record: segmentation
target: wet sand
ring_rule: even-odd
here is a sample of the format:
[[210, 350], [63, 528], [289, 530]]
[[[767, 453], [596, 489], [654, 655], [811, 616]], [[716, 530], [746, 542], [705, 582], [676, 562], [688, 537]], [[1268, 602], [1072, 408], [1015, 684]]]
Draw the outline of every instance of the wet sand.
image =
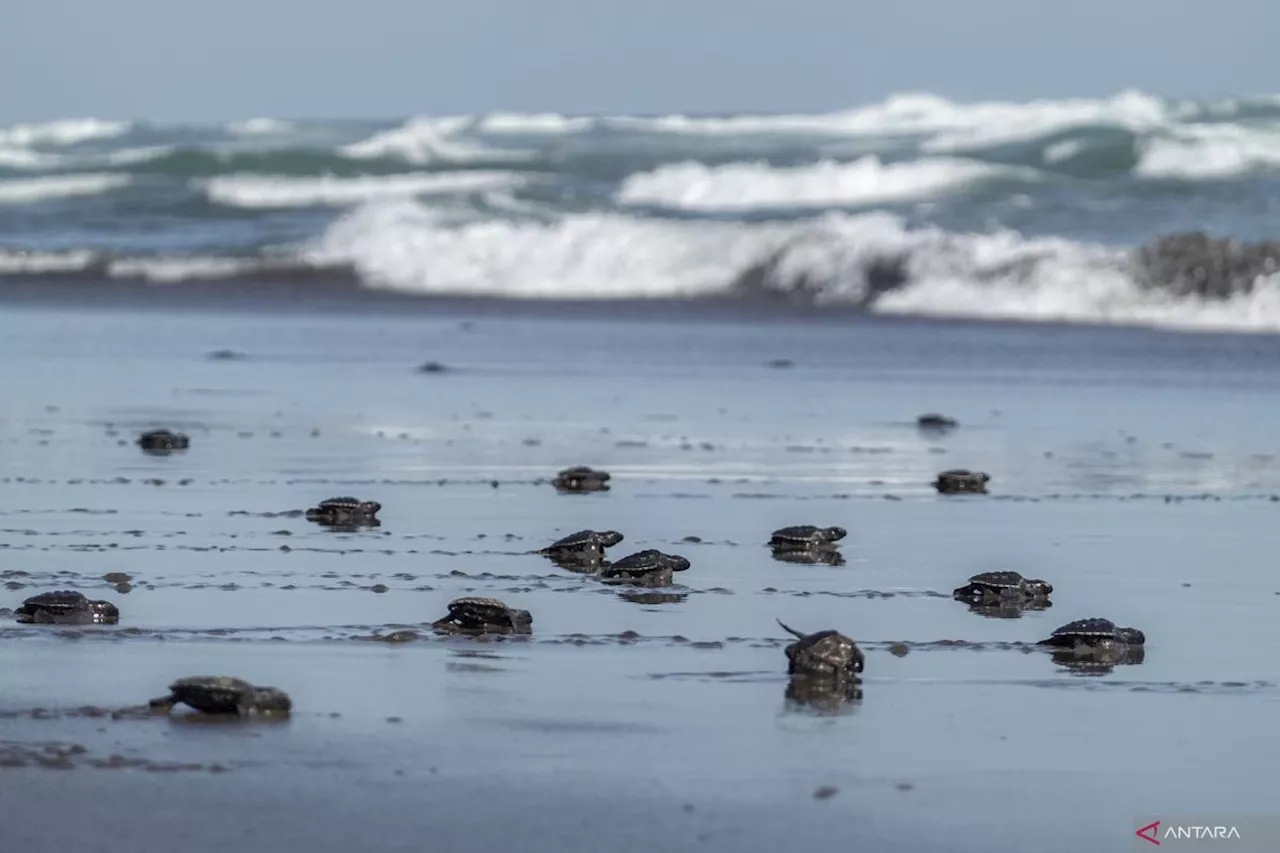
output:
[[[0, 583], [0, 608], [47, 589], [74, 588], [119, 604], [121, 625], [72, 629], [0, 622], [0, 773], [6, 842], [21, 850], [159, 850], [272, 849], [287, 851], [456, 849], [593, 850], [847, 848], [893, 851], [1131, 850], [1132, 829], [1163, 814], [1270, 814], [1277, 785], [1278, 582], [1269, 562], [1280, 543], [1280, 471], [1274, 441], [1280, 347], [1270, 340], [990, 325], [725, 319], [676, 323], [469, 313], [455, 305], [412, 316], [337, 317], [204, 311], [7, 310], [0, 318]], [[296, 711], [288, 722], [246, 725], [98, 715], [160, 695], [175, 676], [226, 672], [290, 691]], [[625, 593], [526, 553], [584, 526], [625, 532], [612, 557], [653, 546], [692, 560], [664, 601]], [[862, 699], [833, 709], [788, 703], [784, 634], [775, 617], [804, 630], [840, 628], [867, 652]], [[1144, 662], [1095, 673], [1064, 669], [1032, 644], [1062, 623], [1096, 614], [1142, 628], [1149, 638]], [[1010, 568], [1054, 583], [1053, 607], [1010, 619], [985, 618], [948, 597], [972, 572]], [[491, 594], [534, 613], [533, 636], [485, 641], [436, 637], [427, 627], [453, 597]], [[783, 564], [762, 546], [772, 528], [799, 523], [844, 525], [844, 566]], [[303, 508], [340, 493], [382, 501], [381, 529], [331, 533], [298, 517]], [[609, 493], [560, 496], [546, 480], [572, 463], [612, 471]], [[939, 469], [975, 467], [993, 475], [988, 496], [938, 496], [928, 484]], [[155, 425], [189, 432], [191, 450], [154, 458], [129, 442]], [[920, 433], [911, 421], [933, 409], [958, 417], [961, 429], [943, 436]], [[114, 571], [131, 575], [127, 593], [102, 578]], [[416, 372], [426, 360], [446, 364], [445, 373]]]

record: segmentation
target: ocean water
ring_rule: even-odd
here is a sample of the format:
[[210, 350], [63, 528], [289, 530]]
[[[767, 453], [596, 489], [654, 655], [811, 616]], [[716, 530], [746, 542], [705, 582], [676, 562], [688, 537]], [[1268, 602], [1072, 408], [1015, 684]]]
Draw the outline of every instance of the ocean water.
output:
[[197, 126], [87, 118], [0, 128], [0, 278], [138, 281], [179, 286], [185, 281], [250, 282], [303, 276], [361, 288], [519, 299], [762, 298], [854, 306], [873, 313], [1115, 323], [1242, 331], [1280, 329], [1280, 291], [1273, 271], [1221, 298], [1207, 299], [1138, 284], [1132, 250], [1162, 236], [1194, 230], [1251, 242], [1280, 234], [1280, 100], [1273, 96], [1183, 102], [1128, 90], [1105, 99], [968, 104], [919, 93], [818, 115], [592, 116], [497, 114], [396, 118], [378, 122], [260, 118]]
[[[1273, 336], [844, 316], [815, 320], [616, 316], [608, 306], [567, 318], [520, 308], [472, 313], [425, 301], [416, 312], [327, 314], [234, 311], [216, 301], [173, 311], [7, 306], [0, 319], [0, 608], [50, 588], [76, 588], [121, 607], [120, 625], [76, 630], [1, 623], [0, 816], [14, 849], [83, 851], [242, 848], [337, 853], [377, 839], [378, 850], [458, 849], [771, 851], [858, 843], [877, 852], [1130, 850], [1138, 827], [1170, 815], [1268, 815], [1279, 781], [1277, 580], [1270, 557], [1280, 546], [1280, 465], [1275, 446], [1280, 354]], [[173, 677], [226, 672], [290, 691], [296, 711], [286, 724], [213, 725], [98, 715], [160, 695]], [[693, 565], [660, 600], [613, 589], [527, 553], [584, 526], [625, 532], [613, 555], [651, 547], [686, 555]], [[803, 630], [840, 629], [867, 654], [862, 698], [833, 708], [789, 702], [781, 620]], [[1068, 620], [1101, 615], [1147, 633], [1145, 660], [1109, 670], [1069, 670], [1031, 645]], [[488, 594], [533, 612], [532, 637], [484, 642], [436, 637], [426, 627], [455, 596]], [[1011, 568], [1054, 584], [1052, 608], [989, 619], [948, 597], [974, 571]], [[779, 563], [763, 545], [774, 527], [799, 523], [846, 526], [842, 566]], [[382, 501], [380, 529], [330, 533], [295, 513], [337, 493]], [[573, 463], [611, 471], [608, 493], [557, 495], [546, 479]], [[952, 466], [990, 472], [990, 495], [940, 497], [928, 483]], [[155, 458], [130, 443], [140, 430], [163, 425], [191, 434], [190, 450]], [[920, 433], [913, 419], [931, 409], [957, 417], [960, 428], [943, 436]], [[127, 572], [133, 589], [120, 593], [103, 576]], [[418, 632], [411, 643], [378, 641], [397, 629]], [[451, 369], [418, 372], [427, 359]]]

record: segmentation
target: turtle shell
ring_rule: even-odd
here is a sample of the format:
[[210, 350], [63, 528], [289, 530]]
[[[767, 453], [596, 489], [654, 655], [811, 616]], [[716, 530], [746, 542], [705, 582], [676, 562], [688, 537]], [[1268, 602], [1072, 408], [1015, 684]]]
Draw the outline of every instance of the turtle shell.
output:
[[1110, 620], [1096, 617], [1077, 620], [1062, 626], [1052, 632], [1051, 637], [1065, 639], [1078, 637], [1083, 638], [1115, 638], [1118, 627]]
[[843, 538], [848, 533], [843, 528], [837, 527], [823, 528], [811, 525], [799, 525], [781, 528], [773, 532], [771, 542], [822, 543], [834, 542]]
[[79, 591], [62, 590], [38, 594], [27, 599], [23, 603], [18, 612], [32, 613], [36, 610], [45, 610], [57, 615], [64, 615], [76, 610], [87, 609], [90, 601]]
[[928, 413], [919, 416], [917, 420], [918, 426], [929, 429], [943, 429], [958, 427], [958, 422], [954, 419], [938, 413]]
[[690, 568], [690, 562], [681, 555], [669, 555], [654, 549], [647, 549], [626, 556], [612, 563], [609, 571], [624, 573], [634, 573], [659, 570], [684, 571]]
[[1023, 576], [1015, 571], [995, 571], [976, 574], [969, 578], [970, 584], [996, 589], [1015, 589], [1020, 587], [1024, 580]]
[[167, 429], [158, 429], [142, 433], [137, 440], [138, 445], [148, 448], [186, 448], [189, 444], [189, 439], [185, 434], [173, 432]]
[[212, 714], [226, 714], [237, 713], [243, 700], [251, 700], [256, 687], [248, 682], [238, 678], [226, 676], [197, 676], [177, 679], [169, 687], [175, 701], [180, 702], [202, 712]]
[[497, 632], [509, 631], [527, 634], [533, 619], [528, 611], [510, 607], [496, 599], [484, 597], [462, 597], [449, 603], [447, 616], [433, 623], [434, 627], [447, 631], [486, 632], [491, 629]]
[[784, 649], [789, 662], [788, 673], [794, 675], [800, 674], [832, 677], [862, 672], [864, 667], [864, 655], [853, 640], [834, 630], [825, 630], [810, 634], [805, 634], [787, 626], [779, 620], [779, 624], [798, 639]]
[[348, 496], [342, 496], [324, 500], [319, 503], [319, 508], [325, 510], [374, 513], [381, 509], [381, 505], [375, 502], [364, 502], [354, 497]]
[[543, 549], [544, 553], [563, 551], [579, 550], [591, 548], [597, 548], [601, 549], [615, 545], [623, 539], [623, 534], [613, 531], [605, 531], [599, 532], [586, 529], [565, 536]]

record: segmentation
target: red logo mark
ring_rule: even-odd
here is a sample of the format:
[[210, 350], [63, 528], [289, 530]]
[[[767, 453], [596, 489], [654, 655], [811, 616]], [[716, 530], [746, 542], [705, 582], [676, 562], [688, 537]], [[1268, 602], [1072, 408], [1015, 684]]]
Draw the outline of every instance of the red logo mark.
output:
[[1160, 821], [1158, 820], [1137, 830], [1135, 834], [1141, 838], [1159, 846], [1161, 843], [1156, 836], [1158, 832]]

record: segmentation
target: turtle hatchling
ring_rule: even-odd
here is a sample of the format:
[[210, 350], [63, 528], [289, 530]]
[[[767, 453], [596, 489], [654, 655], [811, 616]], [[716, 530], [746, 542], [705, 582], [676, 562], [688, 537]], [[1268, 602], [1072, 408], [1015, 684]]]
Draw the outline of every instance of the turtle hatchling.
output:
[[622, 533], [610, 530], [604, 531], [581, 530], [563, 537], [536, 553], [551, 557], [560, 557], [571, 556], [600, 558], [604, 555], [604, 550], [617, 544], [625, 538]]
[[929, 413], [918, 416], [917, 420], [917, 427], [925, 431], [938, 432], [949, 431], [959, 426], [958, 422], [954, 419], [938, 413]]
[[991, 479], [988, 474], [981, 472], [975, 472], [964, 469], [953, 469], [939, 473], [933, 484], [938, 492], [946, 494], [969, 493], [983, 494], [987, 492], [986, 485]]
[[174, 450], [186, 450], [189, 446], [189, 438], [185, 434], [173, 432], [167, 429], [156, 429], [141, 434], [135, 442], [145, 451], [156, 453], [167, 453]]
[[976, 606], [993, 606], [1039, 602], [1048, 603], [1048, 597], [1053, 591], [1052, 585], [1043, 580], [1025, 578], [1017, 571], [995, 571], [976, 574], [969, 578], [968, 584], [953, 591], [954, 598]]
[[371, 527], [380, 526], [381, 522], [376, 516], [382, 505], [374, 501], [362, 501], [354, 497], [343, 496], [324, 500], [317, 506], [307, 510], [305, 516], [307, 520], [326, 526], [362, 526]]
[[649, 549], [628, 555], [601, 569], [598, 575], [603, 582], [614, 584], [625, 584], [649, 587], [662, 587], [671, 585], [673, 581], [673, 573], [688, 570], [691, 564], [688, 559], [680, 555], [666, 554], [655, 549]]
[[797, 550], [832, 545], [845, 537], [848, 533], [844, 528], [836, 526], [828, 527], [818, 527], [811, 524], [785, 527], [774, 531], [768, 544], [771, 548]]
[[610, 487], [608, 481], [612, 478], [609, 473], [593, 469], [587, 466], [574, 466], [560, 471], [551, 483], [558, 491], [568, 493], [576, 493], [600, 491], [608, 491]]
[[449, 603], [447, 615], [431, 624], [434, 629], [448, 633], [471, 634], [531, 634], [532, 618], [529, 611], [510, 607], [498, 599], [479, 597], [462, 597]]
[[119, 620], [119, 612], [115, 604], [102, 600], [89, 600], [81, 592], [64, 590], [44, 593], [28, 598], [14, 612], [16, 620], [21, 623], [38, 624], [116, 624]]
[[278, 688], [257, 686], [238, 678], [226, 676], [197, 676], [177, 679], [169, 687], [170, 695], [150, 700], [149, 705], [153, 710], [169, 712], [175, 704], [181, 703], [203, 713], [216, 715], [235, 714], [243, 718], [259, 716], [287, 716], [291, 713], [292, 702], [288, 694]]
[[1119, 627], [1109, 619], [1093, 617], [1074, 621], [1055, 629], [1049, 638], [1041, 641], [1037, 645], [1073, 650], [1080, 655], [1098, 652], [1122, 652], [1131, 649], [1145, 646], [1145, 636], [1142, 631], [1129, 627]]
[[817, 678], [846, 678], [857, 680], [864, 667], [864, 655], [853, 640], [834, 630], [826, 630], [810, 634], [799, 632], [778, 620], [779, 626], [799, 639], [784, 648], [789, 662], [788, 673], [792, 675], [801, 675]]

